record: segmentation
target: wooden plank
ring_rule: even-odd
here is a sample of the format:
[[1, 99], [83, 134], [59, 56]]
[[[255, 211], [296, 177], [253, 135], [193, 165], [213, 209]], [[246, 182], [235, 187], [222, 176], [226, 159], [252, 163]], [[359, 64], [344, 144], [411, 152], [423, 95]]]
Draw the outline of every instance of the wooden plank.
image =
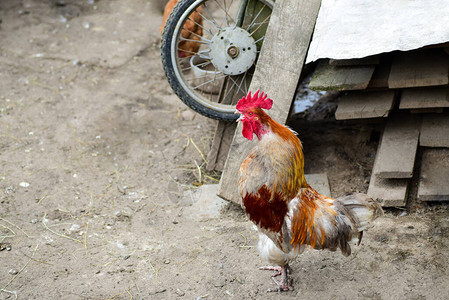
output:
[[449, 149], [443, 148], [441, 149], [425, 149], [422, 157], [420, 178], [418, 190], [418, 199], [424, 201], [445, 201], [449, 200], [449, 186], [448, 182], [449, 174]]
[[411, 109], [409, 112], [413, 114], [420, 114], [437, 113], [443, 113], [443, 108], [423, 108], [419, 109]]
[[368, 189], [367, 194], [374, 199], [380, 202], [382, 206], [387, 207], [394, 207], [405, 206], [408, 190], [409, 179], [389, 179], [381, 178], [377, 176], [379, 165], [380, 165], [379, 160], [381, 159], [378, 154], [382, 146], [383, 136], [382, 136], [379, 143], [372, 171], [369, 185]]
[[430, 147], [445, 147], [449, 148], [449, 114], [431, 114], [423, 117], [421, 128], [420, 138], [419, 142], [421, 146]]
[[408, 190], [408, 179], [385, 179], [379, 178], [372, 173], [367, 194], [374, 199], [380, 202], [381, 206], [386, 207], [400, 207], [405, 206]]
[[206, 170], [209, 171], [215, 170], [218, 171], [223, 171], [224, 166], [230, 147], [237, 123], [233, 122], [218, 121], [217, 125], [211, 148], [210, 152], [208, 153]]
[[362, 90], [367, 88], [375, 68], [373, 65], [363, 66], [355, 66], [341, 67], [329, 65], [328, 61], [321, 61], [317, 66], [310, 83], [308, 87], [312, 90]]
[[398, 88], [415, 87], [430, 86], [447, 85], [449, 82], [449, 56], [440, 49], [431, 49], [424, 51], [418, 51], [399, 53], [393, 60], [391, 70], [388, 82], [389, 88]]
[[385, 127], [381, 141], [381, 145], [376, 155], [375, 175], [381, 178], [410, 178], [412, 177], [418, 143], [420, 128], [420, 120], [416, 115], [405, 114], [396, 116], [390, 118]]
[[388, 80], [390, 72], [391, 67], [391, 63], [382, 61], [382, 63], [376, 66], [376, 68], [374, 72], [367, 88], [368, 89], [387, 89], [388, 87]]
[[[305, 59], [321, 2], [320, 0], [278, 0], [275, 4], [255, 72], [250, 87], [250, 91], [262, 90], [268, 94], [275, 102], [269, 114], [280, 123], [285, 123], [292, 103], [299, 78]], [[223, 198], [239, 204], [240, 200], [237, 190], [238, 171], [243, 160], [251, 148], [256, 145], [255, 141], [250, 142], [241, 135], [242, 126], [238, 124], [236, 131], [219, 185], [218, 195]]]
[[449, 90], [447, 86], [442, 87], [430, 87], [426, 88], [406, 89], [402, 91], [402, 93], [399, 108], [402, 109], [411, 109], [434, 108], [449, 107], [448, 90]]
[[[378, 171], [379, 161], [379, 157], [380, 156], [376, 155], [368, 189], [367, 194], [375, 200], [379, 201], [383, 207], [396, 207], [405, 206], [408, 189], [408, 185], [409, 179], [387, 179], [381, 178], [375, 175]], [[378, 147], [378, 152], [382, 145], [382, 139]]]
[[381, 91], [377, 92], [352, 92], [342, 96], [341, 97], [335, 114], [336, 120], [353, 119], [387, 117], [389, 113], [393, 108], [395, 95], [395, 91]]
[[366, 65], [376, 65], [380, 63], [380, 55], [372, 55], [374, 56], [363, 57], [365, 58], [351, 59], [341, 59], [339, 60], [335, 59], [331, 59], [329, 60], [329, 64], [335, 66], [345, 66]]

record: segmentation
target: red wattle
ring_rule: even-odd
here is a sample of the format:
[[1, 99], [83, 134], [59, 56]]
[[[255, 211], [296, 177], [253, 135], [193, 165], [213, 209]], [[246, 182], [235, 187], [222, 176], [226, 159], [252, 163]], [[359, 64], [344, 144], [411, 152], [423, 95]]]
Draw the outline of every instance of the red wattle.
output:
[[242, 135], [249, 140], [252, 140], [253, 138], [253, 130], [251, 122], [247, 121], [248, 120], [243, 120], [242, 123], [243, 127], [242, 131]]

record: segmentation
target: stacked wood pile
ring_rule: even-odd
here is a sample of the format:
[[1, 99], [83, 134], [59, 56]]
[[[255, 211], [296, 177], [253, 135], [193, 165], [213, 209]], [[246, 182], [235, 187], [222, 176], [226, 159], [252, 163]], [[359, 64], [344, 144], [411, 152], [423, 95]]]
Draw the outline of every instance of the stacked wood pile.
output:
[[[449, 200], [449, 65], [448, 44], [406, 52], [394, 52], [360, 59], [346, 60], [325, 60], [319, 62], [308, 88], [316, 90], [335, 90], [344, 91], [341, 96], [335, 116], [337, 120], [362, 119], [370, 119], [375, 118], [384, 120], [386, 124], [380, 141], [373, 168], [368, 193], [372, 197], [381, 200], [384, 206], [404, 206], [414, 174], [419, 174], [417, 196], [418, 200], [427, 201]], [[421, 161], [416, 160], [418, 147], [423, 147]]]

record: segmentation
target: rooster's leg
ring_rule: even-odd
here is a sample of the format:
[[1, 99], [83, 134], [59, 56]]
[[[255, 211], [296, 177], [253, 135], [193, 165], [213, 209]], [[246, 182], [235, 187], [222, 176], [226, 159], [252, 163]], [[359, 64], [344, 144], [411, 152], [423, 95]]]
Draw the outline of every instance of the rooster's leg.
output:
[[[267, 292], [279, 292], [293, 290], [292, 283], [292, 279], [289, 277], [290, 269], [288, 265], [281, 267], [274, 267], [270, 266], [262, 267], [259, 269], [266, 270], [273, 270], [278, 271], [272, 277], [274, 282], [278, 285], [278, 287], [273, 289], [268, 289]], [[278, 276], [281, 275], [281, 278], [279, 282], [274, 279], [274, 277]]]

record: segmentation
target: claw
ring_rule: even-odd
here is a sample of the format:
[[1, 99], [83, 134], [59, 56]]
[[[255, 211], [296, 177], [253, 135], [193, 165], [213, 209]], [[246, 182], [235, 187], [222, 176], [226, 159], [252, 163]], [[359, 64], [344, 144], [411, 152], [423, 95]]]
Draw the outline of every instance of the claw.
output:
[[[281, 267], [267, 266], [261, 267], [258, 269], [265, 270], [273, 270], [278, 272], [271, 276], [274, 282], [275, 282], [278, 287], [268, 289], [267, 292], [277, 292], [290, 291], [294, 290], [293, 286], [292, 285], [292, 280], [293, 279], [289, 278], [290, 269], [288, 265]], [[281, 275], [281, 278], [279, 282], [275, 279], [275, 277]]]

